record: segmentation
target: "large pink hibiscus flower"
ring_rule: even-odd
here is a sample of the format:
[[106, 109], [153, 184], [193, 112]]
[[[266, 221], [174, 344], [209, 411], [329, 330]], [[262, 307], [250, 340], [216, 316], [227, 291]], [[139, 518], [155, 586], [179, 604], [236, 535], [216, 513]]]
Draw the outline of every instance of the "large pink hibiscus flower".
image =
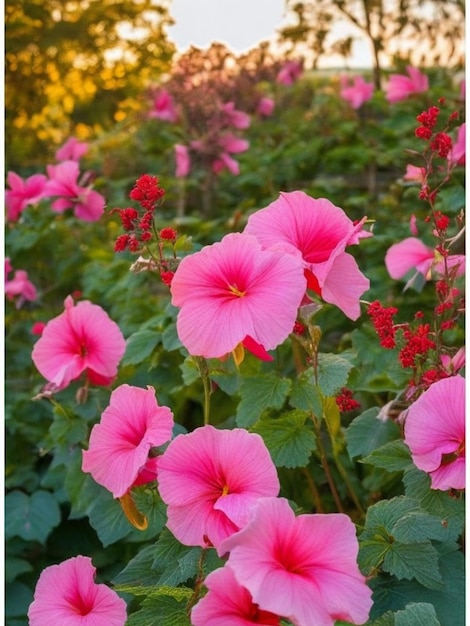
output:
[[282, 249], [302, 258], [308, 283], [308, 287], [320, 295], [323, 300], [337, 306], [351, 319], [357, 319], [360, 314], [359, 298], [369, 287], [369, 281], [360, 271], [354, 258], [345, 251], [346, 246], [358, 243], [360, 237], [369, 236], [362, 229], [363, 221], [355, 225], [341, 208], [335, 206], [327, 199], [314, 199], [300, 191], [281, 193], [279, 199], [250, 216], [244, 232], [255, 236], [265, 249]]
[[463, 489], [465, 485], [465, 379], [458, 374], [433, 383], [410, 407], [407, 411], [405, 423], [405, 442], [410, 449], [413, 461], [416, 466], [430, 475], [432, 488], [445, 491], [451, 489]]
[[307, 287], [300, 259], [273, 251], [262, 250], [255, 237], [238, 233], [227, 235], [220, 241], [184, 258], [176, 271], [171, 284], [172, 304], [180, 308], [177, 320], [177, 332], [181, 341], [191, 354], [208, 358], [218, 358], [227, 355], [243, 342], [248, 349], [259, 346], [260, 352], [273, 349], [285, 340], [292, 330], [296, 319], [298, 308]]
[[224, 541], [219, 549], [230, 552], [227, 564], [233, 571], [238, 582], [250, 592], [254, 602], [262, 609], [286, 617], [298, 626], [333, 626], [336, 620], [342, 620], [356, 624], [362, 624], [367, 621], [372, 602], [372, 594], [357, 566], [358, 544], [353, 523], [348, 516], [341, 514], [306, 514], [296, 517], [287, 500], [283, 498], [261, 498], [255, 508], [251, 520], [247, 526]]
[[32, 359], [39, 372], [51, 383], [52, 390], [57, 391], [64, 388], [84, 372], [91, 383], [101, 385], [109, 385], [116, 375], [118, 365], [125, 351], [125, 340], [118, 326], [101, 307], [85, 300], [75, 305], [71, 295], [64, 301], [65, 311], [48, 322], [40, 338], [33, 348]]
[[279, 482], [275, 466], [261, 437], [243, 429], [219, 430], [210, 425], [196, 429], [191, 433], [177, 436], [170, 444], [158, 463], [158, 479], [159, 491], [163, 501], [168, 505], [168, 527], [178, 540], [185, 545], [207, 546], [212, 545], [217, 548], [221, 541], [247, 523], [252, 508], [260, 497], [277, 496], [279, 489]]
[[89, 557], [78, 556], [69, 559], [57, 565], [53, 565], [43, 570], [37, 583], [33, 601], [28, 610], [29, 626], [49, 626], [53, 624], [67, 626], [124, 626], [127, 619], [126, 604], [114, 591], [103, 584], [94, 583], [95, 570]]
[[109, 405], [102, 414], [100, 423], [95, 425], [91, 432], [88, 450], [83, 451], [82, 471], [91, 473], [95, 481], [107, 488], [116, 499], [126, 494], [133, 485], [148, 482], [156, 479], [156, 458], [149, 458], [150, 448], [161, 445], [170, 440], [174, 423], [172, 413], [167, 406], [159, 406], [152, 386], [145, 389], [123, 384], [112, 392]]

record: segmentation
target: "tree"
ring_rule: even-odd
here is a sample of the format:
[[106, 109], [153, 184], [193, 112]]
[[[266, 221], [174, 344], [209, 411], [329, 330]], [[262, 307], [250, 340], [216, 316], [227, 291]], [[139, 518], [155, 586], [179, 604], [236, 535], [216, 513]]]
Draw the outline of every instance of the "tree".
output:
[[338, 50], [338, 42], [334, 42], [329, 49], [327, 40], [333, 25], [345, 22], [369, 41], [373, 60], [374, 81], [376, 88], [380, 88], [384, 59], [401, 59], [419, 65], [463, 65], [464, 51], [464, 30], [465, 17], [463, 0], [431, 0], [425, 4], [420, 0], [311, 0], [304, 2], [286, 0], [287, 7], [295, 17], [297, 24], [284, 29], [279, 33], [282, 41], [290, 40], [296, 47], [307, 48], [312, 60], [313, 67], [317, 66], [319, 57]]
[[168, 69], [175, 49], [173, 44], [168, 41], [165, 28], [172, 23], [165, 6], [155, 6], [151, 0], [12, 0], [5, 7], [6, 39], [5, 51], [6, 71], [6, 129], [7, 158], [9, 167], [14, 168], [37, 165], [72, 133], [86, 140], [125, 117], [125, 110], [133, 107], [133, 100], [150, 80], [155, 80]]

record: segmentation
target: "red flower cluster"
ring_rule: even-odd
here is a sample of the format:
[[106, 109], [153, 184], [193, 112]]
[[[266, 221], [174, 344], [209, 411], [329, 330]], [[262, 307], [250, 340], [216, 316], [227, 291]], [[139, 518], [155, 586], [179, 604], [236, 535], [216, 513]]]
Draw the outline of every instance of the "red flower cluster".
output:
[[129, 194], [130, 199], [134, 200], [140, 204], [141, 211], [133, 207], [129, 207], [122, 209], [113, 209], [111, 213], [118, 211], [122, 225], [126, 233], [118, 237], [115, 243], [115, 251], [118, 252], [128, 249], [132, 252], [136, 252], [144, 242], [149, 241], [152, 237], [153, 213], [156, 207], [157, 202], [162, 198], [165, 192], [159, 185], [159, 181], [157, 177], [146, 174], [143, 174], [136, 182]]
[[416, 329], [406, 328], [403, 332], [403, 338], [406, 342], [399, 354], [399, 359], [401, 364], [404, 368], [408, 367], [415, 368], [419, 365], [419, 362], [423, 362], [429, 351], [436, 348], [436, 344], [430, 337], [430, 328], [429, 324], [420, 324]]
[[353, 392], [345, 387], [343, 387], [339, 395], [335, 399], [338, 406], [341, 412], [346, 412], [354, 410], [360, 408], [360, 403], [352, 398]]
[[433, 140], [430, 145], [431, 150], [438, 153], [441, 158], [446, 158], [452, 149], [453, 145], [452, 139], [447, 133], [443, 132], [438, 132], [435, 136]]
[[376, 331], [380, 339], [380, 345], [390, 350], [396, 346], [395, 337], [395, 332], [396, 330], [393, 321], [393, 317], [398, 311], [398, 309], [394, 307], [383, 307], [379, 301], [374, 301], [368, 306], [367, 313], [370, 317]]

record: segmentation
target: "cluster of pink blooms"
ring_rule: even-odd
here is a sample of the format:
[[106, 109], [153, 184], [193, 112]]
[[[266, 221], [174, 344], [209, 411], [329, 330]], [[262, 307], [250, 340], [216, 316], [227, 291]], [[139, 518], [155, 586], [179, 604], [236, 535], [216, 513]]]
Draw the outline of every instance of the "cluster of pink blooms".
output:
[[366, 82], [362, 76], [356, 76], [352, 78], [345, 76], [340, 76], [340, 96], [351, 105], [352, 109], [359, 109], [362, 105], [373, 97], [374, 91], [374, 87], [373, 83]]
[[4, 259], [4, 293], [8, 300], [15, 300], [16, 306], [19, 309], [25, 301], [33, 301], [37, 299], [37, 289], [29, 279], [26, 270], [15, 270], [13, 278], [9, 278], [9, 276], [13, 270], [13, 268], [8, 257]]
[[360, 238], [371, 234], [363, 230], [364, 219], [355, 225], [342, 210], [325, 199], [313, 199], [301, 191], [281, 193], [278, 200], [251, 215], [243, 232], [226, 235], [222, 240], [184, 258], [179, 265], [171, 282], [172, 304], [180, 309], [177, 318], [177, 329], [180, 340], [192, 355], [210, 358], [221, 358], [242, 346], [266, 361], [271, 359], [267, 352], [282, 343], [293, 330], [301, 303], [310, 301], [309, 290], [325, 301], [336, 306], [352, 320], [360, 315], [359, 297], [369, 288], [369, 281], [360, 271], [355, 260], [346, 250], [346, 246], [359, 243]]
[[385, 96], [388, 102], [395, 103], [408, 99], [412, 95], [426, 92], [429, 88], [429, 81], [427, 76], [416, 68], [408, 65], [406, 69], [407, 75], [397, 74], [391, 74], [385, 89]]
[[105, 199], [101, 194], [91, 188], [90, 181], [90, 173], [80, 174], [79, 159], [88, 151], [88, 144], [79, 141], [72, 136], [56, 153], [57, 164], [47, 166], [47, 176], [40, 174], [36, 174], [24, 179], [14, 172], [8, 172], [7, 177], [8, 188], [5, 193], [5, 203], [7, 210], [7, 219], [12, 222], [16, 222], [26, 207], [36, 204], [42, 200], [54, 199], [50, 208], [57, 213], [62, 213], [68, 209], [72, 209], [76, 217], [85, 221], [93, 222], [99, 220], [104, 211]]

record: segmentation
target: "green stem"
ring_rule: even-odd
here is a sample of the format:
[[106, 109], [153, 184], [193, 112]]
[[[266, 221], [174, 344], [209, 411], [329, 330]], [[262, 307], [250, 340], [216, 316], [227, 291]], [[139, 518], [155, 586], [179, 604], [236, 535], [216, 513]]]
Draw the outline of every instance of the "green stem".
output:
[[206, 550], [202, 549], [200, 557], [198, 561], [197, 570], [197, 575], [196, 579], [193, 593], [187, 604], [186, 609], [187, 614], [190, 615], [191, 611], [193, 607], [197, 602], [199, 598], [200, 591], [204, 581], [204, 570], [203, 568]]
[[204, 421], [204, 425], [208, 425], [210, 422], [210, 407], [211, 385], [207, 363], [207, 361], [202, 357], [194, 357], [196, 364], [202, 380], [204, 391], [204, 402], [203, 411]]
[[338, 511], [341, 513], [344, 513], [344, 509], [333, 479], [330, 468], [328, 462], [326, 453], [323, 444], [321, 440], [321, 430], [317, 419], [312, 414], [312, 418], [315, 428], [317, 443], [317, 447], [319, 452], [320, 458], [321, 463], [326, 476], [327, 480], [329, 486]]
[[301, 469], [306, 478], [310, 489], [311, 490], [314, 504], [316, 513], [324, 513], [325, 511], [321, 499], [320, 494], [314, 481], [312, 476], [306, 467]]

